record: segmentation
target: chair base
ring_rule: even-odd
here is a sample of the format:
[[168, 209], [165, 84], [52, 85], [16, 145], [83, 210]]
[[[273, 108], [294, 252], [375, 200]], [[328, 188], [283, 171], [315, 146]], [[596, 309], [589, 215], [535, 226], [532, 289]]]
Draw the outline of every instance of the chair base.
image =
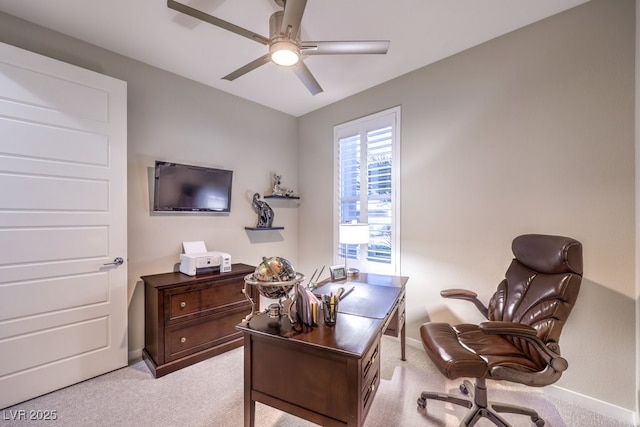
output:
[[[503, 427], [510, 427], [510, 424], [498, 413], [510, 413], [530, 416], [532, 422], [538, 427], [543, 427], [545, 423], [533, 409], [523, 407], [504, 403], [493, 402], [489, 402], [487, 398], [486, 382], [484, 378], [478, 378], [475, 383], [473, 395], [474, 399], [473, 401], [448, 394], [433, 392], [422, 392], [417, 401], [418, 407], [425, 409], [427, 404], [427, 399], [437, 400], [447, 402], [468, 408], [470, 410], [460, 423], [460, 427], [471, 427], [483, 417], [488, 419], [498, 426]], [[463, 385], [459, 387], [464, 394], [468, 394], [471, 387], [471, 383], [465, 380]]]

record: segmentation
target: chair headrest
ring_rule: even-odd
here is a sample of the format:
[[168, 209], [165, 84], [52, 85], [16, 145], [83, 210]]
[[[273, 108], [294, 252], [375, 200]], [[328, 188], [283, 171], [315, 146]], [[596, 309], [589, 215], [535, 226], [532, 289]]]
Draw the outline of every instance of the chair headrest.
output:
[[536, 234], [528, 234], [516, 237], [512, 243], [512, 250], [517, 260], [529, 268], [540, 273], [551, 274], [566, 273], [570, 272], [582, 275], [583, 271], [582, 244], [576, 240], [568, 237]]

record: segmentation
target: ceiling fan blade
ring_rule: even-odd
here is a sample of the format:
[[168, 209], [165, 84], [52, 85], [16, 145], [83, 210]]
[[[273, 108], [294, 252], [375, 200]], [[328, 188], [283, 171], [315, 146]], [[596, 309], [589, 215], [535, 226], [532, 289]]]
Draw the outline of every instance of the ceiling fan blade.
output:
[[343, 54], [386, 54], [390, 46], [390, 42], [386, 40], [373, 40], [371, 41], [305, 41], [301, 42], [301, 47], [303, 55], [320, 55]]
[[269, 39], [265, 37], [233, 24], [198, 10], [174, 0], [167, 0], [167, 5], [169, 8], [224, 29], [258, 42], [264, 45], [269, 45]]
[[292, 39], [296, 39], [297, 36], [300, 30], [300, 26], [304, 11], [306, 6], [307, 0], [285, 0], [284, 13], [281, 29], [281, 33]]
[[311, 93], [313, 96], [323, 91], [323, 90], [308, 68], [302, 60], [298, 64], [292, 67], [294, 72]]
[[265, 64], [270, 62], [270, 58], [269, 54], [267, 54], [251, 62], [224, 77], [222, 78], [226, 80], [232, 81], [241, 76]]

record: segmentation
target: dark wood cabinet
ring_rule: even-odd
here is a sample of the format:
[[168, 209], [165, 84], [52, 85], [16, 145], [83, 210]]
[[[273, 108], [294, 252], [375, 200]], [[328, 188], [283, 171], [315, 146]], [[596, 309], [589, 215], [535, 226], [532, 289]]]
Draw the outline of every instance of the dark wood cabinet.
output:
[[[194, 276], [190, 276], [177, 272], [143, 276], [145, 291], [145, 347], [143, 351], [143, 358], [156, 378], [242, 345], [242, 333], [234, 327], [251, 312], [251, 305], [244, 295], [244, 277], [254, 272], [255, 267], [243, 264], [233, 264], [230, 272]], [[254, 286], [247, 288], [255, 302], [260, 301]]]

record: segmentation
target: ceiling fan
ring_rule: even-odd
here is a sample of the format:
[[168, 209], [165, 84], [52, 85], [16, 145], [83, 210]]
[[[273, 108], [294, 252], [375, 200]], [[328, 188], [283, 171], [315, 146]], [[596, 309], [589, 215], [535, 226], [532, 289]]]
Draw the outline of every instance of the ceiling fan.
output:
[[300, 26], [307, 0], [274, 0], [277, 5], [283, 7], [283, 10], [276, 11], [270, 18], [269, 24], [270, 34], [268, 38], [173, 0], [167, 0], [167, 7], [268, 46], [268, 53], [223, 77], [225, 79], [231, 81], [271, 61], [281, 66], [290, 66], [301, 81], [313, 95], [324, 91], [302, 60], [303, 56], [316, 55], [349, 54], [387, 54], [390, 42], [382, 40], [363, 41], [300, 41]]

